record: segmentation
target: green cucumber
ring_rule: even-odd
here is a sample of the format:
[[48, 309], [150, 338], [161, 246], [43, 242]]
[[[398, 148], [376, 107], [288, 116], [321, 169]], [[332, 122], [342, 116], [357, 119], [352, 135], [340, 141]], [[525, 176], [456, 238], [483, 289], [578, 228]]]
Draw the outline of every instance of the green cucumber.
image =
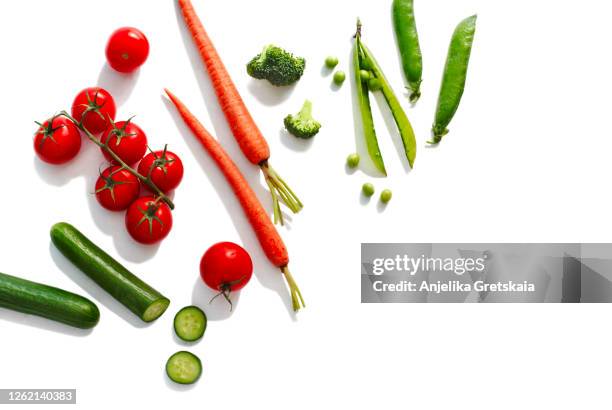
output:
[[191, 342], [199, 340], [204, 335], [207, 324], [207, 318], [204, 312], [196, 306], [189, 306], [180, 310], [176, 315], [174, 319], [174, 329], [177, 336], [181, 339], [185, 341]]
[[74, 227], [67, 223], [57, 223], [51, 229], [51, 238], [53, 243], [62, 254], [84, 273], [106, 291], [145, 322], [153, 321], [162, 315], [170, 303], [168, 299], [136, 276], [92, 242]]
[[97, 306], [91, 301], [81, 296], [64, 290], [5, 274], [0, 273], [0, 307], [39, 316], [82, 329], [91, 329], [98, 323], [100, 314]]
[[193, 384], [200, 378], [202, 371], [202, 365], [200, 359], [192, 353], [185, 351], [179, 351], [171, 356], [166, 363], [166, 372], [169, 378], [173, 381], [180, 384]]

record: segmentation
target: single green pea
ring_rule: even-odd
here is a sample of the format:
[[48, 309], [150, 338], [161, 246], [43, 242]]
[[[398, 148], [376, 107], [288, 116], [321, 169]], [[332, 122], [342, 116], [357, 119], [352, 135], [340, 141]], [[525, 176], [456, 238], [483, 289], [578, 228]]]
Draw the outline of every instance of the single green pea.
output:
[[381, 90], [382, 86], [382, 85], [379, 79], [375, 78], [370, 78], [370, 80], [368, 82], [368, 87], [370, 91], [375, 92]]
[[366, 197], [370, 197], [374, 195], [375, 191], [373, 184], [369, 183], [365, 183], [362, 187], [362, 192]]
[[341, 86], [345, 80], [346, 78], [346, 74], [342, 71], [338, 71], [334, 74], [333, 81], [337, 86]]
[[365, 70], [361, 69], [363, 70], [360, 70], [360, 77], [363, 82], [365, 82], [369, 81], [371, 77], [371, 73], [369, 71]]
[[364, 58], [361, 62], [361, 68], [365, 70], [370, 70], [372, 69], [372, 65], [371, 65], [369, 60]]
[[339, 61], [337, 57], [332, 56], [328, 56], [325, 61], [325, 64], [327, 68], [332, 69], [336, 67], [338, 65]]
[[386, 189], [381, 192], [380, 199], [382, 203], [387, 204], [392, 198], [392, 191], [388, 189]]
[[347, 164], [349, 168], [356, 168], [358, 165], [360, 161], [360, 157], [359, 154], [355, 153], [351, 154], [347, 157]]

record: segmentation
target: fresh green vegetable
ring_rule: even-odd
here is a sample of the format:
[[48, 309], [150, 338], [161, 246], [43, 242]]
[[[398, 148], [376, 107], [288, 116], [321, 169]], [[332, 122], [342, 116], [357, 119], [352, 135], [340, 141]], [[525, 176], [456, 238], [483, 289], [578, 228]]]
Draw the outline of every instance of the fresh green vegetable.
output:
[[325, 66], [330, 69], [332, 69], [336, 67], [338, 65], [339, 61], [337, 57], [332, 56], [328, 56], [325, 61]]
[[207, 326], [207, 318], [204, 312], [196, 306], [190, 306], [183, 308], [175, 315], [174, 322], [174, 329], [176, 334], [180, 339], [191, 342], [199, 340], [203, 336]]
[[264, 79], [276, 86], [285, 86], [290, 85], [298, 81], [302, 76], [304, 72], [306, 63], [304, 58], [297, 57], [281, 48], [273, 45], [269, 45], [264, 47], [263, 51], [251, 60], [247, 65], [247, 71], [250, 76], [257, 79]]
[[[413, 168], [416, 155], [416, 138], [411, 125], [403, 109], [379, 65], [370, 51], [366, 46], [361, 39], [361, 23], [358, 19], [357, 27], [357, 31], [355, 35], [356, 42], [363, 57], [361, 61], [366, 62], [372, 72], [374, 77], [380, 81], [382, 92], [392, 113], [400, 134], [407, 159], [411, 168]], [[360, 69], [364, 69], [364, 65], [361, 65]]]
[[300, 112], [295, 115], [288, 115], [284, 120], [284, 124], [287, 131], [298, 138], [309, 139], [315, 136], [319, 131], [322, 125], [312, 117], [312, 103], [306, 99]]
[[477, 16], [475, 15], [462, 21], [455, 30], [451, 40], [441, 86], [434, 123], [432, 129], [433, 138], [429, 143], [437, 145], [448, 132], [447, 128], [454, 116], [459, 106], [465, 87], [469, 62], [475, 33]]
[[365, 183], [362, 187], [362, 193], [367, 197], [371, 197], [375, 193], [375, 189], [373, 184], [369, 183]]
[[202, 365], [200, 359], [192, 353], [185, 351], [179, 351], [171, 356], [166, 363], [166, 372], [169, 378], [173, 381], [180, 384], [193, 384], [200, 378], [202, 371]]
[[355, 153], [351, 154], [347, 157], [347, 164], [349, 167], [350, 168], [355, 168], [359, 165], [360, 159], [360, 158], [359, 154]]
[[374, 165], [382, 174], [387, 175], [384, 163], [378, 142], [374, 125], [368, 89], [368, 84], [366, 78], [361, 75], [368, 73], [367, 78], [369, 81], [370, 73], [366, 68], [361, 47], [360, 36], [356, 36], [353, 54], [353, 63], [355, 75], [356, 92], [364, 136], [368, 153]]
[[415, 104], [421, 95], [420, 88], [422, 80], [422, 56], [415, 19], [413, 0], [393, 0], [393, 18], [396, 35], [404, 72], [408, 85], [411, 90], [410, 101]]
[[388, 189], [386, 189], [381, 192], [380, 199], [382, 203], [387, 204], [392, 198], [392, 191]]
[[341, 71], [338, 71], [334, 74], [333, 81], [337, 86], [341, 86], [344, 82], [346, 78], [346, 76], [345, 72]]
[[51, 238], [53, 243], [62, 254], [84, 273], [101, 287], [145, 322], [150, 322], [162, 316], [171, 301], [130, 272], [122, 265], [93, 243], [74, 227], [67, 223], [56, 223], [51, 229]]
[[368, 80], [368, 89], [372, 92], [376, 92], [381, 90], [382, 88], [382, 84], [380, 80], [376, 78], [372, 77]]
[[361, 80], [365, 82], [369, 81], [371, 77], [371, 73], [369, 71], [361, 69], [360, 72]]
[[5, 274], [0, 273], [0, 307], [39, 316], [66, 324], [75, 327], [85, 329], [93, 328], [98, 323], [100, 314], [97, 306], [90, 300], [76, 294], [60, 289]]

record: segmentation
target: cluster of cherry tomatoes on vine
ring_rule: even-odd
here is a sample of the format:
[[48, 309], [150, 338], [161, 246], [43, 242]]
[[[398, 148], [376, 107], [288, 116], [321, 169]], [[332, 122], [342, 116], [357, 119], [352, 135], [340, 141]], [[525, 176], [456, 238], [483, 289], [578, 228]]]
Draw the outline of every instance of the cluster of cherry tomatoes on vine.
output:
[[[146, 133], [131, 119], [115, 122], [116, 105], [111, 94], [103, 88], [91, 87], [81, 91], [74, 100], [70, 114], [64, 111], [42, 123], [37, 123], [39, 127], [34, 138], [34, 149], [39, 158], [48, 163], [57, 165], [66, 163], [76, 157], [81, 147], [82, 135], [98, 146], [109, 165], [101, 171], [95, 185], [95, 196], [100, 205], [110, 211], [126, 211], [125, 218], [126, 229], [133, 239], [140, 243], [147, 244], [157, 243], [166, 237], [172, 228], [172, 210], [174, 206], [168, 194], [180, 185], [184, 171], [181, 159], [165, 147], [161, 150], [147, 152], [148, 144]], [[120, 72], [129, 72], [139, 67], [147, 58], [149, 46], [145, 36], [137, 29], [124, 28], [116, 31], [110, 38], [106, 51], [109, 65]]]

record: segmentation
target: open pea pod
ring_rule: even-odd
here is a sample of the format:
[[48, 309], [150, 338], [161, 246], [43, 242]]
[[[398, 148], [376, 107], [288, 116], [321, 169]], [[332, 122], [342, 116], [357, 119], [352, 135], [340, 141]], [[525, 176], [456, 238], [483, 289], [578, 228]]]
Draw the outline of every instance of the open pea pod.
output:
[[363, 80], [361, 75], [362, 61], [362, 55], [359, 35], [356, 37], [354, 51], [354, 64], [355, 78], [357, 90], [357, 96], [361, 117], [364, 136], [368, 153], [374, 165], [382, 174], [387, 175], [383, 159], [380, 150], [374, 125], [367, 82]]
[[[416, 139], [414, 131], [409, 120], [398, 99], [393, 91], [380, 66], [370, 51], [362, 41], [357, 41], [356, 44], [360, 47], [364, 61], [370, 68], [374, 75], [381, 82], [381, 90], [388, 105], [391, 111], [400, 134], [407, 159], [411, 168], [413, 168], [416, 155]], [[359, 35], [356, 37], [359, 39]]]

